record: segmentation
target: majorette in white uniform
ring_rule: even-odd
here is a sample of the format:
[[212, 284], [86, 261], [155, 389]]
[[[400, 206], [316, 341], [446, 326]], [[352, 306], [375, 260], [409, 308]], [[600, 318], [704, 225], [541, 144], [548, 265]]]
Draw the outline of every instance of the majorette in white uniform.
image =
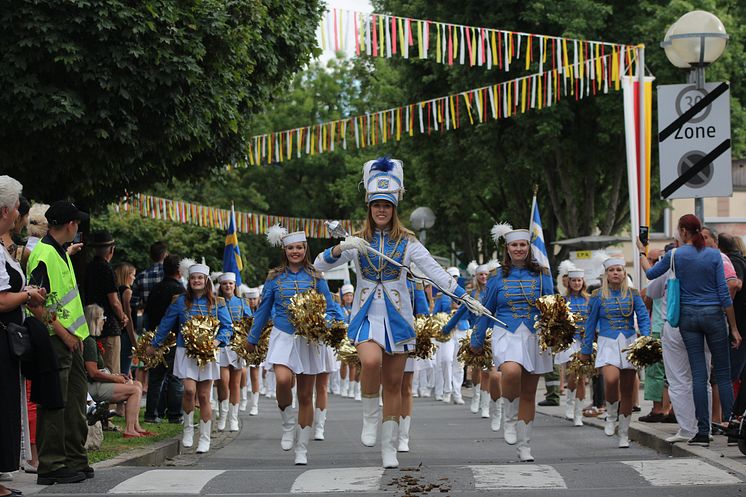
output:
[[[306, 338], [296, 335], [294, 327], [290, 321], [288, 308], [292, 297], [298, 293], [315, 289], [327, 299], [327, 313], [337, 319], [344, 319], [337, 312], [327, 284], [321, 275], [312, 269], [303, 268], [296, 272], [287, 267], [281, 270], [272, 271], [264, 285], [261, 302], [254, 315], [254, 319], [248, 339], [249, 343], [256, 345], [263, 329], [270, 317], [273, 321], [265, 367], [271, 369], [275, 365], [285, 366], [297, 375], [315, 375], [324, 371], [325, 363], [321, 346], [317, 344], [310, 344]], [[283, 450], [289, 450], [295, 446], [295, 464], [302, 465], [307, 464], [307, 450], [313, 426], [300, 426], [292, 405], [280, 406], [278, 402], [282, 417], [283, 432], [281, 446]], [[268, 238], [271, 244], [286, 246], [298, 243], [306, 243], [305, 233], [301, 231], [288, 234], [284, 228], [275, 225], [269, 230]]]
[[[415, 336], [412, 304], [407, 286], [407, 272], [366, 249], [368, 244], [397, 262], [409, 265], [414, 261], [419, 271], [442, 287], [459, 296], [466, 294], [431, 256], [425, 247], [414, 237], [409, 235], [397, 240], [391, 238], [389, 232], [376, 229], [370, 240], [363, 240], [357, 237], [349, 237], [340, 243], [341, 255], [335, 258], [331, 247], [316, 258], [315, 266], [318, 270], [325, 271], [354, 260], [358, 277], [348, 335], [355, 345], [369, 341], [375, 342], [388, 354], [407, 353], [415, 347]], [[384, 158], [366, 162], [363, 168], [363, 183], [366, 189], [366, 200], [368, 204], [378, 201], [386, 201], [397, 206], [404, 192], [402, 161]], [[375, 444], [380, 409], [378, 393], [363, 398], [363, 428], [361, 439], [364, 445], [371, 446]], [[398, 467], [396, 452], [398, 437], [398, 416], [393, 419], [385, 419], [382, 425], [382, 458], [384, 467]]]
[[[174, 375], [182, 379], [189, 379], [198, 383], [209, 382], [212, 389], [212, 381], [221, 377], [218, 361], [212, 361], [200, 367], [196, 360], [187, 356], [184, 338], [180, 329], [194, 316], [214, 315], [219, 321], [219, 329], [215, 338], [222, 345], [228, 344], [232, 335], [232, 322], [223, 298], [215, 297], [215, 303], [210, 307], [206, 296], [195, 298], [188, 307], [185, 295], [179, 295], [167, 309], [165, 314], [159, 324], [151, 344], [154, 348], [161, 346], [172, 329], [177, 329], [177, 344], [174, 368]], [[199, 426], [199, 438], [197, 452], [202, 453], [209, 451], [211, 438], [212, 414], [205, 419], [205, 410], [203, 410]], [[183, 425], [182, 446], [189, 448], [193, 445], [194, 428], [193, 423], [194, 410], [190, 412], [184, 412]], [[196, 274], [203, 274], [206, 280], [205, 284], [210, 286], [209, 275], [209, 267], [203, 264], [194, 264], [189, 267], [189, 276]]]
[[[249, 383], [251, 384], [251, 407], [249, 410], [249, 416], [257, 416], [259, 413], [259, 401], [260, 393], [266, 392], [266, 388], [262, 383], [261, 364], [250, 364], [246, 365], [248, 380], [242, 388], [240, 410], [245, 411], [248, 403]], [[242, 290], [242, 296], [248, 301], [255, 299], [259, 301], [261, 294], [258, 288], [251, 288], [241, 284]], [[252, 370], [259, 370], [252, 374]], [[257, 380], [252, 379], [253, 374]], [[254, 313], [249, 306], [251, 312]]]

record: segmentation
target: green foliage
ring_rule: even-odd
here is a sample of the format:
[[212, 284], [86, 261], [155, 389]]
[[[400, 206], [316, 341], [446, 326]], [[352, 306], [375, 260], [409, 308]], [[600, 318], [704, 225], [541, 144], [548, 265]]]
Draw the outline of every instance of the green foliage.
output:
[[319, 0], [151, 0], [131, 3], [118, 0], [20, 0], [4, 3], [0, 13], [0, 106], [4, 110], [0, 131], [0, 163], [24, 183], [27, 194], [47, 200], [69, 197], [94, 206], [104, 205], [122, 194], [174, 176], [198, 176], [242, 158], [251, 115], [259, 112], [305, 62], [315, 46], [315, 31], [321, 15]]

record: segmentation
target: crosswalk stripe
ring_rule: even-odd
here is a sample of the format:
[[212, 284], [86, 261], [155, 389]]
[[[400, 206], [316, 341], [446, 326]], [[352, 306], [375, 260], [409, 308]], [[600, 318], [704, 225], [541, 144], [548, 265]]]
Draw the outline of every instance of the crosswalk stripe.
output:
[[291, 493], [355, 492], [379, 490], [384, 469], [380, 467], [360, 467], [362, 468], [319, 469], [306, 471], [296, 478], [291, 489]]
[[150, 470], [128, 479], [108, 491], [112, 494], [199, 494], [204, 486], [211, 480], [226, 471], [220, 470]]
[[683, 459], [676, 458], [667, 460], [621, 461], [636, 470], [639, 474], [653, 486], [678, 486], [701, 485], [729, 485], [743, 483], [740, 479], [725, 471], [703, 461], [694, 459]]
[[544, 465], [535, 465], [515, 464], [513, 465], [489, 465], [469, 466], [474, 476], [476, 489], [484, 490], [519, 489], [566, 489], [567, 487], [563, 478], [552, 466]]

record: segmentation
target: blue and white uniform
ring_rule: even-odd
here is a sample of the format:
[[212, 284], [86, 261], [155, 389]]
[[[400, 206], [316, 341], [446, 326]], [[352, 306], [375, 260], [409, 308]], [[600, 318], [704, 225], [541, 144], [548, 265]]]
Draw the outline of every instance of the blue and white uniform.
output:
[[543, 374], [553, 370], [553, 362], [550, 352], [540, 350], [534, 326], [535, 318], [540, 314], [534, 303], [540, 296], [553, 294], [553, 283], [550, 274], [532, 272], [522, 267], [513, 267], [507, 276], [503, 276], [503, 269], [498, 269], [496, 275], [488, 280], [487, 287], [482, 303], [498, 319], [505, 323], [505, 328], [485, 316], [479, 318], [477, 325], [471, 336], [471, 343], [475, 348], [483, 346], [487, 329], [492, 326], [492, 348], [494, 365], [499, 368], [504, 362], [515, 362], [521, 364], [526, 371], [533, 374]]
[[197, 297], [187, 308], [185, 295], [181, 295], [168, 307], [164, 316], [161, 320], [151, 343], [155, 348], [162, 345], [170, 331], [174, 328], [178, 329], [175, 361], [174, 366], [174, 375], [182, 379], [191, 379], [196, 381], [215, 380], [220, 378], [220, 368], [217, 360], [199, 367], [196, 360], [187, 356], [184, 337], [181, 332], [182, 327], [194, 316], [200, 316], [213, 315], [218, 319], [220, 324], [215, 339], [219, 341], [221, 348], [229, 343], [232, 332], [232, 323], [229, 311], [223, 298], [218, 297], [215, 305], [208, 309], [207, 296]]
[[637, 336], [637, 332], [635, 328], [635, 315], [639, 328], [640, 334], [646, 336], [650, 335], [650, 321], [646, 307], [637, 290], [629, 289], [624, 296], [620, 290], [609, 289], [608, 297], [604, 297], [601, 289], [593, 291], [589, 304], [589, 312], [586, 324], [586, 332], [583, 339], [582, 352], [588, 355], [592, 354], [594, 340], [598, 334], [598, 346], [595, 367], [602, 367], [610, 364], [620, 369], [636, 369], [627, 359], [626, 354], [621, 350], [634, 342]]
[[284, 365], [297, 374], [315, 375], [326, 371], [326, 361], [320, 344], [310, 344], [304, 337], [296, 336], [294, 328], [290, 321], [288, 308], [292, 297], [298, 293], [314, 289], [323, 295], [327, 302], [327, 315], [342, 320], [345, 316], [339, 315], [326, 282], [321, 276], [312, 274], [306, 269], [294, 272], [288, 268], [266, 281], [263, 290], [261, 303], [254, 314], [254, 321], [247, 341], [252, 344], [257, 344], [262, 330], [271, 316], [273, 322], [268, 351], [264, 367], [271, 370], [274, 364]]
[[[226, 305], [230, 313], [232, 322], [236, 323], [245, 317], [251, 317], [252, 313], [247, 301], [234, 295], [231, 298], [226, 300]], [[229, 346], [221, 346], [219, 353], [219, 361], [220, 367], [232, 367], [238, 369], [246, 367], [245, 360], [239, 357], [235, 351]], [[233, 337], [233, 329], [230, 336]]]
[[554, 360], [555, 364], [565, 364], [571, 360], [573, 354], [579, 351], [581, 347], [581, 342], [584, 335], [585, 326], [589, 310], [589, 299], [581, 295], [574, 294], [567, 297], [568, 302], [571, 312], [575, 314], [576, 318], [576, 331], [573, 342], [570, 347], [566, 350], [556, 354]]
[[[358, 278], [353, 304], [352, 315], [347, 335], [355, 345], [368, 341], [374, 341], [388, 353], [408, 353], [415, 348], [414, 314], [413, 305], [407, 285], [407, 272], [371, 252], [359, 253], [357, 249], [344, 250], [339, 258], [332, 255], [332, 249], [330, 248], [317, 256], [314, 265], [318, 271], [327, 271], [349, 261], [354, 261]], [[466, 293], [437, 263], [422, 244], [412, 236], [406, 236], [399, 240], [392, 239], [388, 231], [376, 230], [370, 242], [371, 246], [396, 261], [409, 266], [413, 261], [421, 272], [442, 287], [459, 296]]]

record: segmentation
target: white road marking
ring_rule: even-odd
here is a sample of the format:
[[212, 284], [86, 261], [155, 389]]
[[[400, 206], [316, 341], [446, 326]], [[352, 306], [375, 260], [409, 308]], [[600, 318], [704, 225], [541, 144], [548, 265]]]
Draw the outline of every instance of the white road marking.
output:
[[653, 486], [678, 486], [701, 485], [729, 485], [743, 483], [740, 479], [723, 470], [697, 459], [683, 459], [676, 458], [667, 460], [629, 461], [621, 461], [634, 469]]
[[211, 480], [225, 472], [222, 470], [151, 470], [126, 480], [110, 490], [109, 494], [199, 494], [204, 486]]
[[563, 478], [552, 466], [541, 465], [512, 464], [514, 465], [489, 465], [469, 466], [474, 476], [476, 488], [482, 490], [518, 489], [566, 489], [567, 487]]
[[384, 471], [382, 467], [363, 467], [359, 468], [318, 469], [306, 471], [297, 477], [292, 486], [291, 493], [355, 492], [376, 491], [380, 489], [380, 484]]

